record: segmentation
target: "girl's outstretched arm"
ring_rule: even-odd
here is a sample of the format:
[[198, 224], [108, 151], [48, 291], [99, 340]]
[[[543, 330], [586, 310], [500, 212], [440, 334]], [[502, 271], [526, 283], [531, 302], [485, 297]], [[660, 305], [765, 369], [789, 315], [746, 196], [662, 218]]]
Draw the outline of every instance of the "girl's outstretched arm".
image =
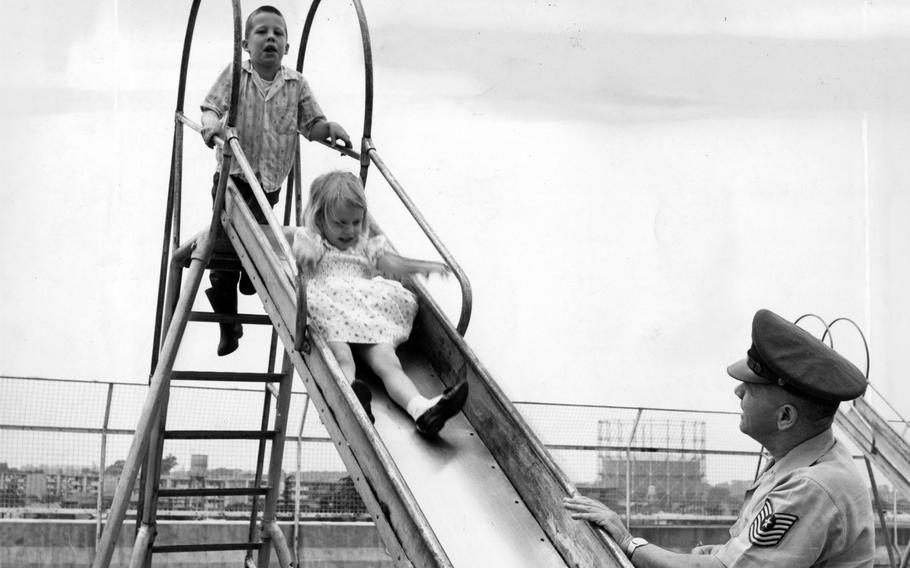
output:
[[380, 271], [391, 274], [399, 278], [403, 278], [412, 274], [421, 274], [428, 276], [433, 273], [445, 276], [450, 275], [450, 269], [446, 264], [439, 262], [413, 259], [401, 256], [391, 252], [386, 252], [377, 259], [377, 267]]
[[306, 229], [301, 227], [283, 226], [282, 229], [285, 237], [291, 245], [293, 256], [298, 268], [312, 272], [321, 257], [321, 251], [317, 245], [307, 233]]

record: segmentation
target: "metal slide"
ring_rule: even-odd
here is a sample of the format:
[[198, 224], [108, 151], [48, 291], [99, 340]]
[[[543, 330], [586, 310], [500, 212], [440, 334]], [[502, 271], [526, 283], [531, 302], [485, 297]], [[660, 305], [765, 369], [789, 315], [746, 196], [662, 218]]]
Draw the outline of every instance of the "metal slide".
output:
[[[809, 316], [821, 322], [825, 329], [821, 339], [834, 349], [832, 327], [841, 322], [849, 324], [857, 331], [864, 347], [866, 361], [864, 374], [867, 381], [866, 395], [847, 404], [842, 404], [835, 416], [835, 423], [862, 453], [870, 480], [874, 505], [877, 510], [883, 543], [888, 553], [890, 566], [905, 568], [910, 565], [910, 542], [901, 556], [897, 542], [893, 542], [886, 525], [885, 506], [880, 497], [872, 465], [876, 466], [892, 484], [895, 491], [910, 499], [910, 437], [910, 424], [868, 380], [870, 367], [869, 346], [861, 329], [852, 319], [841, 317], [828, 322], [814, 314], [807, 314], [797, 319], [796, 323]], [[898, 420], [890, 422], [867, 401], [874, 394]], [[897, 429], [897, 423], [903, 425], [900, 433]]]
[[[835, 422], [864, 455], [867, 460], [875, 464], [894, 485], [894, 489], [910, 500], [910, 440], [907, 436], [910, 432], [910, 421], [906, 420], [869, 381], [870, 361], [869, 347], [864, 334], [856, 322], [846, 317], [839, 317], [829, 322], [815, 314], [804, 314], [795, 320], [796, 325], [806, 318], [816, 319], [825, 329], [820, 339], [834, 349], [832, 328], [839, 323], [849, 324], [856, 331], [865, 351], [865, 366], [864, 373], [867, 383], [866, 395], [847, 404], [842, 404], [835, 416]], [[903, 427], [902, 433], [898, 433], [895, 427], [870, 405], [868, 398], [874, 396], [889, 409]]]
[[[126, 514], [131, 492], [158, 426], [185, 328], [205, 268], [210, 266], [220, 224], [254, 285], [276, 333], [305, 387], [396, 565], [422, 567], [631, 567], [620, 548], [603, 532], [569, 517], [561, 501], [576, 490], [461, 337], [470, 319], [470, 288], [466, 277], [380, 158], [371, 139], [372, 67], [369, 37], [360, 0], [352, 0], [361, 24], [366, 78], [364, 127], [359, 154], [348, 148], [332, 147], [359, 161], [364, 184], [369, 166], [374, 164], [452, 271], [462, 288], [462, 308], [457, 326], [453, 326], [418, 281], [407, 282], [418, 296], [419, 310], [410, 341], [401, 349], [405, 369], [425, 394], [435, 394], [459, 382], [468, 381], [470, 393], [462, 413], [450, 420], [439, 439], [427, 440], [418, 435], [410, 418], [385, 398], [377, 381], [373, 379], [375, 427], [370, 422], [322, 337], [306, 330], [305, 275], [290, 258], [290, 247], [243, 152], [235, 130], [241, 50], [240, 0], [231, 0], [234, 24], [233, 86], [224, 139], [216, 139], [223, 161], [209, 229], [180, 245], [180, 226], [184, 125], [200, 130], [183, 112], [189, 54], [200, 0], [194, 0], [190, 9], [180, 74], [160, 274], [150, 385], [93, 565], [97, 568], [109, 566]], [[233, 160], [241, 167], [269, 224], [260, 227], [228, 176]], [[267, 502], [260, 537], [274, 543], [280, 566], [292, 565]], [[286, 196], [297, 195], [297, 221], [301, 218], [299, 162], [290, 178]], [[313, 0], [306, 21], [297, 68], [302, 67], [307, 39], [319, 1]], [[153, 541], [153, 518], [140, 536]], [[179, 265], [189, 259], [189, 271], [181, 278]], [[146, 546], [140, 548], [135, 565], [140, 567]], [[274, 444], [283, 445], [283, 435], [275, 435]], [[271, 460], [280, 464], [280, 447]], [[287, 207], [283, 224], [291, 224]], [[268, 552], [259, 561], [268, 564]]]
[[[839, 323], [846, 323], [853, 327], [861, 340], [865, 353], [865, 366], [864, 375], [867, 381], [867, 389], [865, 395], [847, 404], [842, 404], [835, 417], [835, 422], [863, 453], [865, 458], [875, 464], [894, 485], [895, 489], [910, 500], [910, 438], [906, 438], [910, 430], [910, 424], [869, 381], [870, 361], [869, 347], [861, 328], [849, 318], [841, 317], [828, 322], [814, 314], [806, 314], [797, 319], [796, 324], [805, 318], [815, 318], [826, 328], [821, 338], [834, 348], [832, 328]], [[898, 433], [895, 427], [867, 401], [873, 396], [892, 412], [892, 414], [903, 427], [902, 433]]]
[[836, 414], [836, 423], [893, 484], [896, 490], [910, 500], [910, 442], [899, 434], [864, 398], [859, 398]]
[[872, 463], [889, 479], [895, 490], [910, 500], [910, 444], [906, 438], [908, 422], [902, 419], [904, 430], [902, 435], [887, 421], [863, 398], [859, 398], [838, 411], [835, 418], [836, 423], [863, 453], [871, 483], [874, 503], [878, 513], [879, 523], [882, 528], [881, 535], [888, 553], [890, 566], [904, 568], [910, 565], [910, 544], [906, 545], [902, 554], [896, 540], [892, 539], [886, 524], [885, 513], [886, 506], [881, 501], [871, 465]]
[[417, 433], [411, 419], [385, 396], [378, 378], [364, 377], [374, 390], [375, 427], [370, 423], [323, 340], [310, 332], [303, 350], [295, 350], [297, 309], [295, 281], [288, 273], [282, 251], [286, 249], [264, 234], [247, 207], [230, 189], [222, 218], [223, 224], [305, 386], [394, 560], [402, 565], [475, 567], [630, 566], [624, 555], [608, 537], [584, 523], [570, 519], [560, 501], [575, 490], [541, 444], [422, 286], [416, 281], [410, 284], [419, 297], [420, 310], [411, 339], [399, 350], [406, 370], [425, 394], [435, 394], [463, 379], [468, 381], [471, 391], [463, 413], [450, 420], [437, 440], [427, 440]]

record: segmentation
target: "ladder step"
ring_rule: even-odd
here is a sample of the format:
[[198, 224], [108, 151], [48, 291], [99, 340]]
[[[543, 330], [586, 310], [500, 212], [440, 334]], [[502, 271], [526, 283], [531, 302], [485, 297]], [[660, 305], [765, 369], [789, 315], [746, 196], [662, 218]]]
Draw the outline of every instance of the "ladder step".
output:
[[238, 314], [234, 315], [220, 314], [209, 312], [191, 311], [188, 318], [190, 321], [224, 323], [240, 323], [260, 325], [273, 325], [270, 319], [267, 315], [259, 314]]
[[170, 545], [154, 545], [150, 548], [153, 553], [201, 552], [208, 551], [250, 550], [257, 550], [262, 547], [262, 543], [248, 542], [246, 543], [220, 543], [198, 544]]
[[168, 430], [163, 433], [164, 439], [219, 439], [223, 440], [227, 439], [246, 440], [270, 440], [275, 438], [276, 430], [255, 431], [245, 430]]
[[224, 372], [192, 371], [173, 371], [171, 377], [172, 380], [216, 381], [241, 382], [280, 382], [284, 376], [279, 373], [264, 373]]
[[199, 488], [177, 489], [158, 489], [158, 497], [208, 497], [231, 496], [260, 496], [265, 495], [269, 492], [271, 488], [267, 487], [229, 488]]

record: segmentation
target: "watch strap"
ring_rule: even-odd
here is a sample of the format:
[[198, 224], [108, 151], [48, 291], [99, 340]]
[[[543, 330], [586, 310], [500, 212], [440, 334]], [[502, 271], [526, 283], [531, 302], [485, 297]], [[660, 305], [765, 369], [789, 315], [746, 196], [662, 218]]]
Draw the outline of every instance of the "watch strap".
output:
[[636, 549], [642, 546], [649, 544], [647, 540], [641, 537], [633, 537], [629, 542], [626, 548], [627, 557], [631, 558]]

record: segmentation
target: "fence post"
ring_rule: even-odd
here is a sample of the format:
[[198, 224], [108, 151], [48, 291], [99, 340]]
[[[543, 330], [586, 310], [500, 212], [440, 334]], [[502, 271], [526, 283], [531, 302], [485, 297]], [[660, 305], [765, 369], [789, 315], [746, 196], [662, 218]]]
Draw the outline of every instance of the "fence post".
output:
[[301, 473], [302, 437], [308, 409], [310, 401], [309, 394], [305, 395], [305, 401], [296, 443], [297, 451], [296, 461], [295, 506], [294, 544], [295, 556], [295, 566], [303, 566], [303, 540], [300, 528], [300, 509]]
[[626, 527], [630, 526], [631, 518], [631, 478], [632, 474], [631, 461], [631, 446], [637, 430], [643, 410], [642, 408], [638, 408], [635, 421], [629, 437], [626, 452]]
[[113, 383], [108, 383], [108, 389], [104, 417], [101, 434], [101, 445], [99, 467], [97, 508], [96, 519], [96, 541], [95, 545], [97, 554], [97, 548], [100, 542], [102, 531], [102, 516], [104, 508], [104, 502], [103, 498], [104, 490], [104, 473], [106, 465], [106, 453], [107, 433], [109, 422], [113, 387]]

